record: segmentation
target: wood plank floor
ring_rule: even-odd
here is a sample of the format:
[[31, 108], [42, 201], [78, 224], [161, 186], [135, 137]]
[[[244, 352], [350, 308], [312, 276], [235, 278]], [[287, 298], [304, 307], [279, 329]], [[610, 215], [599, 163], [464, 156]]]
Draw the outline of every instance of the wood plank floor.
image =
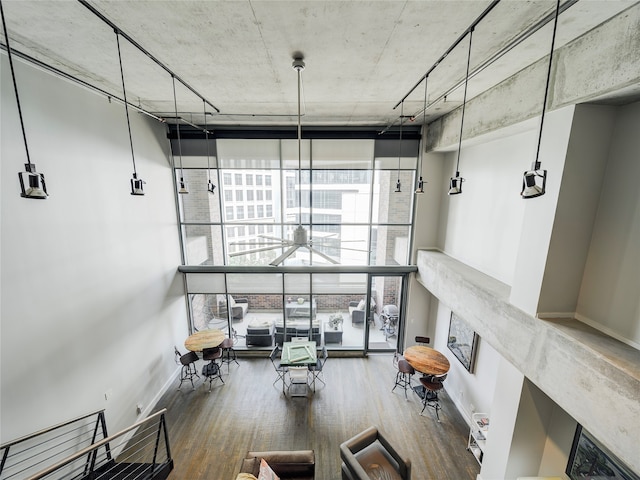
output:
[[[224, 386], [218, 380], [209, 394], [208, 386], [199, 381], [195, 390], [185, 383], [178, 392], [179, 379], [161, 399], [156, 408], [168, 408], [167, 420], [171, 449], [175, 467], [169, 478], [173, 480], [213, 480], [234, 479], [240, 468], [241, 460], [247, 451], [313, 449], [316, 455], [316, 479], [321, 480], [340, 480], [339, 444], [371, 425], [377, 425], [400, 452], [411, 459], [413, 480], [475, 479], [480, 469], [472, 454], [466, 450], [468, 427], [444, 391], [440, 394], [441, 422], [436, 422], [434, 409], [427, 408], [423, 416], [418, 415], [422, 406], [416, 394], [408, 391], [408, 401], [399, 387], [392, 393], [396, 372], [390, 355], [377, 354], [361, 358], [329, 358], [325, 366], [325, 386], [318, 382], [316, 394], [308, 398], [283, 396], [281, 383], [272, 384], [276, 375], [268, 358], [239, 358], [240, 365], [231, 364], [229, 375], [224, 365]], [[200, 370], [203, 362], [197, 362]]]

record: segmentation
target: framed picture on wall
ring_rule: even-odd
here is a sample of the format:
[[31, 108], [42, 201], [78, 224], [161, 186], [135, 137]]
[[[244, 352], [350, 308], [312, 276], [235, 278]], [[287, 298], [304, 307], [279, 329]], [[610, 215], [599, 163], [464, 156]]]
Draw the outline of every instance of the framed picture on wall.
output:
[[476, 353], [478, 340], [479, 338], [476, 332], [468, 326], [468, 324], [454, 313], [451, 313], [447, 346], [466, 369], [466, 370], [473, 374]]
[[571, 480], [597, 479], [602, 480], [640, 480], [640, 477], [628, 468], [607, 449], [602, 445], [578, 423], [567, 465], [565, 472]]

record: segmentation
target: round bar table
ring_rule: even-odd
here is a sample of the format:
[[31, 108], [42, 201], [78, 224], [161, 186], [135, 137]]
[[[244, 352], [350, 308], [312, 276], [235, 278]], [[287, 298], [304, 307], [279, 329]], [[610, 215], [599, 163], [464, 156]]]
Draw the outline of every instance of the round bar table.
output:
[[441, 375], [446, 374], [449, 370], [450, 364], [447, 358], [441, 353], [429, 347], [416, 345], [407, 348], [403, 354], [408, 363], [417, 371], [430, 375]]
[[199, 331], [189, 336], [184, 343], [185, 347], [190, 351], [199, 352], [206, 348], [212, 348], [217, 347], [225, 340], [225, 335], [220, 329], [209, 329], [205, 330]]

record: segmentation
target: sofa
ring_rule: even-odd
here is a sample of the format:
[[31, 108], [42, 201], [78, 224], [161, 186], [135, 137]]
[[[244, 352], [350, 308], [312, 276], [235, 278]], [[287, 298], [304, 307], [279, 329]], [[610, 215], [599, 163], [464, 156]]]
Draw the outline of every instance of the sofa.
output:
[[[229, 294], [229, 305], [231, 308], [231, 314], [232, 320], [243, 320], [248, 310], [248, 298], [235, 298]], [[226, 295], [217, 295], [218, 315], [222, 317], [226, 317], [228, 309], [227, 304]]]
[[307, 480], [311, 480], [315, 478], [315, 454], [313, 450], [300, 450], [298, 451], [277, 451], [255, 452], [248, 452], [242, 461], [240, 473], [248, 473], [254, 475], [257, 479], [259, 472], [261, 459], [264, 459], [275, 473], [282, 479]]
[[274, 326], [272, 322], [261, 322], [259, 323], [251, 323], [247, 326], [246, 341], [246, 346], [260, 346], [269, 347], [273, 346], [274, 332]]
[[[284, 342], [288, 342], [294, 337], [309, 337], [309, 323], [308, 318], [304, 320], [287, 320], [286, 332], [282, 320], [276, 321], [275, 326], [275, 343], [282, 346]], [[321, 334], [318, 321], [314, 320], [311, 326], [312, 333], [311, 336], [311, 340], [316, 342], [317, 346], [321, 344]]]
[[[340, 444], [340, 453], [342, 461], [342, 480], [368, 480], [372, 478], [388, 478], [392, 480], [411, 480], [411, 461], [398, 453], [376, 426], [372, 426], [348, 440]], [[375, 470], [379, 472], [376, 477]]]

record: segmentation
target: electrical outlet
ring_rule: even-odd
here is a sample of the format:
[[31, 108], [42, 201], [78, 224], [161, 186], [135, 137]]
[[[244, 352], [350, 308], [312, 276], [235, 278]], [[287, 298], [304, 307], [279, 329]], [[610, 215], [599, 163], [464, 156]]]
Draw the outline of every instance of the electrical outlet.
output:
[[137, 414], [141, 414], [143, 410], [143, 405], [140, 403], [139, 402], [136, 406], [136, 408]]
[[113, 390], [111, 389], [109, 389], [105, 392], [104, 397], [107, 402], [110, 398], [111, 398], [113, 394]]

